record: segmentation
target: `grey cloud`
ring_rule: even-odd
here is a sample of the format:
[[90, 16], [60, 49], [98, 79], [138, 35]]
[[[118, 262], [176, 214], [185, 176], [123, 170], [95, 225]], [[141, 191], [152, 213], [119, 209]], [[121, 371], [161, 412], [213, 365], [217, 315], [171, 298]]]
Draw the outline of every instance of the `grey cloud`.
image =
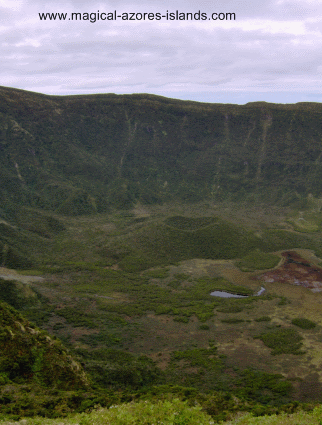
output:
[[[196, 5], [193, 1], [164, 2], [152, 0], [147, 4], [140, 2], [125, 3], [120, 1], [101, 3], [75, 0], [67, 3], [60, 1], [47, 5], [39, 1], [26, 1], [19, 12], [5, 10], [0, 19], [0, 52], [5, 64], [0, 69], [2, 84], [55, 94], [100, 91], [129, 92], [133, 91], [175, 93], [194, 93], [195, 99], [201, 98], [211, 87], [236, 93], [237, 98], [240, 91], [276, 91], [276, 97], [281, 90], [302, 93], [304, 87], [311, 94], [321, 73], [322, 24], [316, 19], [321, 10], [319, 3], [293, 0], [260, 2], [253, 0], [201, 1]], [[43, 11], [73, 11], [88, 12], [119, 9], [126, 10], [164, 11], [169, 10], [193, 11], [200, 10], [210, 12], [215, 6], [217, 11], [232, 11], [237, 13], [237, 23], [228, 23], [128, 22], [101, 22], [93, 24], [86, 22], [40, 22], [37, 13]]]

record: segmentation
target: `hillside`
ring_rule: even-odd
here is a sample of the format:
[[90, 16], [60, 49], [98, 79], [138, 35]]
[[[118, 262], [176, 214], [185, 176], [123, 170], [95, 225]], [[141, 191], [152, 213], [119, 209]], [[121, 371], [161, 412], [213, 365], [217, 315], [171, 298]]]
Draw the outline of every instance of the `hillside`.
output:
[[[33, 416], [37, 414], [48, 416], [54, 416], [61, 415], [74, 409], [87, 399], [91, 399], [91, 384], [82, 367], [68, 352], [61, 342], [25, 319], [21, 314], [4, 302], [0, 302], [0, 420], [5, 413], [17, 418], [22, 415]], [[74, 399], [77, 393], [79, 398]], [[1, 291], [3, 282], [0, 283]]]
[[19, 383], [34, 382], [41, 383], [51, 387], [55, 386], [61, 389], [69, 389], [81, 387], [88, 387], [89, 383], [80, 365], [69, 356], [61, 343], [57, 340], [50, 338], [47, 334], [31, 324], [16, 311], [4, 303], [0, 303], [0, 311], [1, 347], [0, 352], [1, 358], [0, 365], [1, 377], [2, 383], [15, 382]]
[[[322, 319], [321, 315], [322, 277], [321, 126], [322, 106], [318, 104], [277, 105], [260, 102], [239, 106], [180, 101], [151, 95], [121, 95], [51, 96], [0, 87], [0, 298], [2, 311], [0, 358], [0, 418], [40, 415], [55, 418], [74, 412], [89, 412], [96, 404], [105, 407], [134, 401], [143, 409], [180, 399], [168, 408], [175, 409], [178, 402], [183, 415], [210, 415], [213, 421], [228, 420], [248, 412], [256, 416], [279, 413], [304, 415], [322, 401]], [[132, 414], [132, 403], [124, 411]], [[91, 418], [83, 415], [82, 421], [87, 423]]]
[[33, 206], [65, 214], [84, 214], [107, 211], [109, 207], [130, 207], [136, 201], [149, 204], [172, 200], [196, 201], [206, 199], [217, 201], [230, 198], [242, 200], [253, 199], [288, 203], [305, 199], [308, 194], [319, 196], [322, 187], [321, 146], [321, 127], [322, 105], [315, 103], [302, 103], [291, 105], [282, 105], [259, 102], [242, 105], [208, 104], [170, 99], [152, 95], [116, 95], [50, 96], [3, 87], [0, 90], [0, 195], [2, 200], [0, 213], [9, 219], [17, 205]]
[[317, 103], [304, 103], [285, 105], [257, 102], [244, 105], [210, 104], [170, 99], [152, 95], [118, 95], [112, 94], [73, 96], [49, 96], [0, 86], [0, 263], [9, 267], [28, 268], [34, 263], [38, 253], [33, 248], [42, 244], [42, 238], [49, 239], [62, 229], [61, 223], [52, 217], [53, 213], [73, 216], [107, 212], [114, 208], [128, 209], [139, 203], [145, 205], [161, 204], [165, 202], [198, 202], [204, 200], [216, 203], [229, 200], [258, 203], [262, 202], [303, 208], [312, 203], [320, 210], [320, 195], [322, 187], [321, 146], [321, 122], [322, 106]]

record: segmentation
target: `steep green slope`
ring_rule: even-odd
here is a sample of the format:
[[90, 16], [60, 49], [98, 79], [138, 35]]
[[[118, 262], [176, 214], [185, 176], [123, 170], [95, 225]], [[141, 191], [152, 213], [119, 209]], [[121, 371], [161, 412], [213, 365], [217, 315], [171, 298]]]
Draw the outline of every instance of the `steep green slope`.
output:
[[230, 197], [241, 199], [258, 198], [288, 202], [301, 201], [310, 193], [317, 197], [321, 191], [321, 123], [322, 105], [315, 103], [303, 103], [292, 105], [279, 105], [260, 102], [240, 106], [236, 105], [207, 104], [175, 100], [151, 95], [119, 95], [49, 96], [2, 87], [0, 91], [0, 189], [2, 215], [16, 205], [31, 205], [73, 215], [104, 211], [111, 205], [122, 208], [130, 206], [136, 199], [148, 204], [176, 198], [191, 201], [207, 198], [215, 200]]
[[[106, 392], [101, 392], [93, 390], [91, 382], [82, 367], [55, 336], [51, 336], [45, 331], [40, 329], [28, 321], [14, 308], [1, 301], [0, 306], [0, 419], [10, 418], [10, 424], [14, 420], [18, 420], [24, 416], [33, 417], [37, 415], [45, 417], [58, 417], [65, 416], [73, 411], [84, 411], [99, 403], [104, 406], [108, 406], [119, 400], [119, 395]], [[28, 298], [25, 293], [24, 300], [28, 306]], [[6, 282], [0, 281], [0, 288]], [[21, 284], [15, 288], [21, 291]], [[30, 288], [24, 288], [28, 292]], [[20, 295], [20, 301], [24, 298]], [[35, 419], [31, 419], [34, 424]]]
[[56, 339], [49, 337], [49, 335], [32, 325], [15, 310], [6, 303], [0, 302], [0, 374], [1, 384], [12, 382], [20, 384], [27, 383], [36, 383], [51, 387], [55, 387], [61, 389], [65, 389], [85, 388], [89, 386], [88, 380], [80, 365], [69, 356], [61, 343]]

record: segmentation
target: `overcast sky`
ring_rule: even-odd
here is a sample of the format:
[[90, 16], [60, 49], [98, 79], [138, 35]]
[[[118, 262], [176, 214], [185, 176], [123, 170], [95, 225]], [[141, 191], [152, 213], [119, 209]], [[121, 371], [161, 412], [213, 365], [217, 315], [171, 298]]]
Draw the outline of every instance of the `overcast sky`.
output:
[[[70, 0], [70, 1], [0, 0], [0, 85], [50, 94], [118, 93], [151, 93], [179, 99], [240, 104], [261, 100], [286, 104], [300, 101], [322, 102], [322, 0], [147, 0], [97, 2], [88, 0]], [[207, 20], [71, 20], [71, 13], [207, 13]], [[39, 13], [67, 13], [67, 20], [39, 20]], [[212, 13], [235, 13], [236, 20], [211, 20]]]

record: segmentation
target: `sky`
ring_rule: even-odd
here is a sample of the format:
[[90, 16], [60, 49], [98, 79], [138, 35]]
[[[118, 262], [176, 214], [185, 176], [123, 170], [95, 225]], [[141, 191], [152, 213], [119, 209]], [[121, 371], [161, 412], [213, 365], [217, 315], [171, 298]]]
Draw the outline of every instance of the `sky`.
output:
[[[0, 0], [0, 85], [55, 95], [103, 93], [129, 94], [134, 93], [149, 93], [180, 99], [216, 103], [232, 103], [243, 104], [255, 101], [264, 101], [277, 103], [322, 102], [322, 0], [220, 0], [216, 1], [164, 0], [140, 0], [126, 1], [120, 0], [99, 2], [84, 0], [56, 1], [20, 0]], [[40, 14], [66, 12], [66, 19], [57, 20], [40, 19]], [[173, 12], [175, 16], [177, 10], [178, 19], [170, 19]], [[78, 19], [72, 18], [72, 13], [78, 13]]]

